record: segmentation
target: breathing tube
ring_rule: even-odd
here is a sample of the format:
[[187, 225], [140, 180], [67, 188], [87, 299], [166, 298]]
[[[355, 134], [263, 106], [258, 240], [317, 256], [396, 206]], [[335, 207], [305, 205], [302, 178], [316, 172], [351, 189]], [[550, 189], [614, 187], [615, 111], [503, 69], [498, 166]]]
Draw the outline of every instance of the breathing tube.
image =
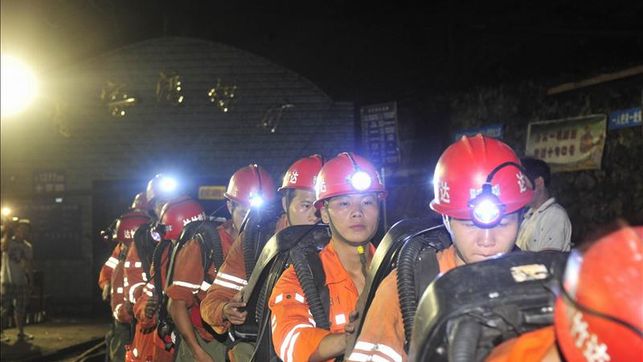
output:
[[301, 285], [311, 313], [316, 324], [316, 328], [330, 329], [327, 314], [324, 309], [319, 291], [315, 283], [306, 253], [305, 249], [299, 246], [297, 246], [291, 250], [290, 254], [294, 269], [298, 279]]
[[407, 342], [411, 340], [412, 334], [413, 322], [417, 306], [418, 297], [416, 294], [415, 267], [416, 261], [424, 247], [423, 243], [414, 241], [416, 239], [411, 239], [401, 248], [397, 264], [397, 284], [398, 294], [403, 320], [405, 339]]
[[[419, 258], [427, 248], [431, 248], [437, 251], [444, 249], [450, 242], [449, 236], [442, 227], [434, 227], [427, 230], [423, 230], [415, 234], [411, 235], [400, 249], [397, 259], [397, 288], [403, 320], [405, 339], [405, 348], [407, 351], [411, 340], [413, 327], [413, 323], [419, 297], [418, 282], [422, 282], [416, 279], [416, 275], [417, 263]], [[432, 280], [439, 272], [439, 265], [437, 259], [433, 253], [431, 259], [427, 258], [423, 260], [423, 263], [431, 263], [429, 269], [423, 271], [433, 275], [426, 275], [427, 278]]]
[[449, 339], [448, 356], [448, 360], [451, 362], [468, 362], [476, 360], [477, 345], [482, 331], [482, 325], [477, 321], [470, 317], [463, 317], [456, 321], [453, 327], [452, 333]]

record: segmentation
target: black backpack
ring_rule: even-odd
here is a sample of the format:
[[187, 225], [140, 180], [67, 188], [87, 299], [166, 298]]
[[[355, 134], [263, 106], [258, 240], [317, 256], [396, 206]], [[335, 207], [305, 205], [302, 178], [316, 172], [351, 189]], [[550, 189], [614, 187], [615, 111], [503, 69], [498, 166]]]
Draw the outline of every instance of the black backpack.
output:
[[[362, 329], [365, 319], [378, 287], [383, 280], [395, 267], [399, 267], [399, 258], [403, 249], [406, 255], [410, 251], [416, 253], [417, 247], [409, 248], [408, 245], [419, 245], [421, 251], [429, 253], [431, 249], [436, 252], [449, 246], [451, 241], [446, 229], [434, 219], [424, 218], [415, 218], [400, 220], [390, 228], [381, 241], [371, 261], [365, 285], [356, 306], [358, 316], [354, 323], [356, 329], [347, 342], [347, 353], [351, 352]], [[428, 278], [432, 272], [424, 272]], [[402, 259], [409, 260], [408, 256]]]
[[[318, 250], [329, 241], [329, 230], [327, 226], [321, 225], [302, 225], [289, 227], [276, 234], [266, 243], [259, 257], [247, 285], [244, 289], [244, 300], [247, 304], [246, 309], [249, 315], [248, 319], [244, 325], [244, 331], [249, 332], [244, 336], [246, 340], [256, 342], [256, 346], [252, 361], [280, 361], [273, 349], [270, 323], [271, 315], [268, 305], [271, 292], [283, 272], [291, 263], [291, 250], [301, 245], [306, 249], [310, 248]], [[323, 272], [314, 274], [322, 277], [322, 281], [316, 281], [323, 285]], [[238, 334], [237, 337], [244, 338]]]
[[444, 274], [432, 282], [423, 294], [417, 308], [409, 352], [409, 360], [452, 361], [456, 362], [482, 361], [494, 347], [506, 340], [527, 332], [552, 324], [555, 297], [553, 291], [564, 271], [567, 253], [557, 251], [527, 252], [511, 252], [500, 257], [458, 267]]
[[[207, 220], [203, 221], [194, 221], [186, 224], [178, 240], [173, 247], [167, 269], [166, 285], [161, 285], [160, 270], [160, 258], [162, 254], [162, 249], [158, 254], [159, 264], [155, 261], [155, 265], [159, 265], [156, 269], [154, 281], [155, 289], [160, 287], [157, 291], [159, 293], [164, 290], [172, 284], [176, 257], [178, 253], [189, 240], [198, 240], [201, 248], [202, 261], [202, 265], [204, 272], [204, 280], [211, 285], [212, 281], [207, 272], [213, 263], [218, 270], [223, 262], [223, 255], [220, 236], [217, 229], [222, 223], [215, 220]], [[169, 299], [165, 293], [163, 293], [158, 314], [158, 324], [157, 329], [160, 337], [167, 342], [165, 348], [168, 350], [172, 348], [175, 343], [171, 344], [167, 337], [171, 335], [175, 329], [173, 322], [169, 316], [167, 310]], [[218, 335], [206, 322], [203, 325], [213, 337], [222, 342], [228, 338], [224, 335]]]

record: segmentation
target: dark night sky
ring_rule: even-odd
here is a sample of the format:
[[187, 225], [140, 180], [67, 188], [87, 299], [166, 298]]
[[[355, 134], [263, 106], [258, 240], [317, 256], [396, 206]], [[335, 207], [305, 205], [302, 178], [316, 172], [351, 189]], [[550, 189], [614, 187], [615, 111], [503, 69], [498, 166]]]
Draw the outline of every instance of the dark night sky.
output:
[[2, 50], [21, 54], [38, 68], [56, 70], [134, 42], [165, 35], [203, 38], [224, 43], [256, 53], [293, 70], [312, 80], [337, 100], [351, 100], [359, 103], [402, 98], [418, 92], [435, 92], [465, 88], [470, 86], [531, 78], [578, 79], [578, 74], [591, 76], [605, 69], [643, 63], [643, 1], [552, 1], [550, 5], [540, 1], [480, 1], [470, 4], [460, 1], [431, 1], [422, 6], [390, 2], [379, 5], [346, 1], [221, 1], [41, 0], [2, 0]]

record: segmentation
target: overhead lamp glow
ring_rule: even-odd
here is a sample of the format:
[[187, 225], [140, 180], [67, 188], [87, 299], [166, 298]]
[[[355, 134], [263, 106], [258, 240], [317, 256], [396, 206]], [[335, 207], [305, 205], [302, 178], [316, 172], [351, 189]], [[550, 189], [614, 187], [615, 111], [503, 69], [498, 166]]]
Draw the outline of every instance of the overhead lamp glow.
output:
[[37, 79], [31, 69], [23, 63], [14, 57], [2, 55], [1, 60], [1, 74], [0, 78], [1, 86], [1, 115], [3, 118], [12, 116], [24, 110], [34, 99], [37, 95], [38, 91]]
[[5, 217], [10, 215], [12, 210], [8, 207], [2, 207], [1, 214], [2, 212], [2, 216], [6, 216]]
[[355, 190], [362, 191], [366, 190], [371, 186], [372, 180], [370, 176], [367, 172], [361, 171], [357, 171], [352, 175], [350, 180], [351, 184]]

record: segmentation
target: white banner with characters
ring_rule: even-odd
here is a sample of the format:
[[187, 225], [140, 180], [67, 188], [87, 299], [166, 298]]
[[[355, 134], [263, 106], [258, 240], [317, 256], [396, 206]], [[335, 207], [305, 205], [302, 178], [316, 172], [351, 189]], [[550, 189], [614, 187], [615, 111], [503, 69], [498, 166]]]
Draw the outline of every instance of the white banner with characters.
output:
[[548, 121], [530, 123], [528, 127], [526, 150], [526, 155], [544, 160], [550, 165], [552, 172], [558, 172], [600, 169], [605, 141], [607, 116], [600, 114]]

